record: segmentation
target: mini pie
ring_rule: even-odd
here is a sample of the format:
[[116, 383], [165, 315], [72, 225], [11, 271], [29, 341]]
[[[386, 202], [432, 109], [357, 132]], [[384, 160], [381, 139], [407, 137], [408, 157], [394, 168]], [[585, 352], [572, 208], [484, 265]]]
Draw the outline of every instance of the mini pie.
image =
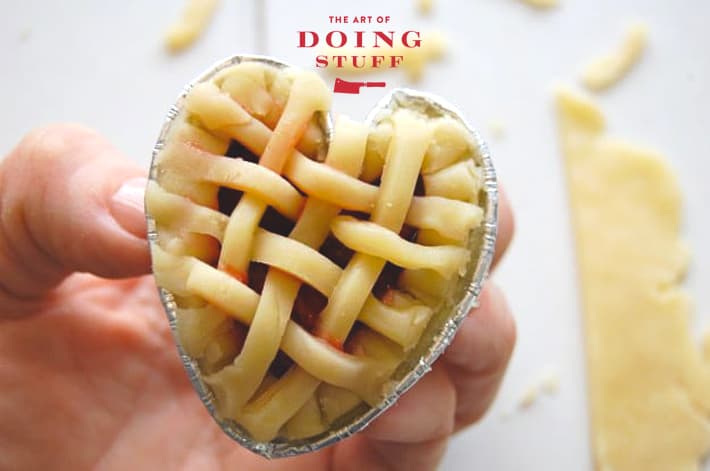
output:
[[331, 97], [326, 85], [313, 73], [247, 60], [226, 68], [188, 90], [155, 157], [145, 203], [152, 226], [152, 261], [157, 283], [173, 304], [177, 337], [185, 355], [196, 364], [213, 397], [217, 420], [232, 420], [258, 442], [291, 441], [313, 437], [342, 424], [349, 411], [376, 406], [390, 393], [393, 373], [412, 357], [435, 311], [452, 304], [451, 290], [470, 265], [469, 238], [484, 220], [481, 160], [469, 130], [450, 116], [433, 118], [415, 109], [398, 109], [371, 127], [340, 117], [331, 133], [324, 130]]

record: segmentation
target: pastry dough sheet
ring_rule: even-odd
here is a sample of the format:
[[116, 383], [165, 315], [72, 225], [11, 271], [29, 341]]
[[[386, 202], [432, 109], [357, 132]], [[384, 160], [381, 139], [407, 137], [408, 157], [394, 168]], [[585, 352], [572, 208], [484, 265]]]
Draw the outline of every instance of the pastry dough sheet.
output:
[[567, 91], [559, 91], [557, 97], [561, 144], [566, 162], [574, 228], [586, 334], [593, 449], [597, 469], [607, 471], [666, 471], [697, 470], [701, 459], [710, 446], [710, 370], [691, 334], [689, 323], [690, 300], [680, 286], [688, 261], [688, 251], [679, 237], [681, 218], [681, 195], [677, 180], [663, 157], [653, 152], [605, 137], [603, 116], [595, 105]]

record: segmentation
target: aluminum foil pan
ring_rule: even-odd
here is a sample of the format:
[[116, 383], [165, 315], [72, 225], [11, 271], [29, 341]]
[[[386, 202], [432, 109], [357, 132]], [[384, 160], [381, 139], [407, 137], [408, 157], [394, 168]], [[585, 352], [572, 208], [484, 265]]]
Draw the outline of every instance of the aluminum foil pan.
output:
[[[468, 124], [457, 109], [437, 96], [408, 89], [396, 89], [388, 93], [373, 109], [365, 122], [372, 128], [390, 113], [402, 107], [417, 110], [432, 118], [446, 116], [461, 122], [470, 133], [475, 147], [474, 158], [482, 168], [484, 181], [479, 200], [484, 210], [484, 221], [471, 235], [468, 247], [472, 255], [464, 276], [458, 279], [450, 297], [437, 309], [419, 342], [392, 376], [388, 393], [375, 408], [363, 404], [337, 420], [327, 431], [315, 436], [296, 441], [277, 439], [270, 442], [254, 441], [245, 429], [232, 420], [220, 418], [217, 413], [212, 392], [203, 380], [198, 364], [185, 353], [177, 334], [175, 301], [171, 292], [159, 287], [160, 296], [167, 315], [179, 354], [192, 385], [213, 418], [226, 434], [244, 447], [266, 458], [275, 458], [293, 456], [322, 449], [356, 433], [364, 428], [388, 408], [431, 369], [434, 361], [443, 353], [470, 310], [478, 306], [478, 298], [492, 262], [497, 231], [498, 196], [496, 175], [488, 147], [474, 128]], [[217, 63], [186, 86], [168, 113], [153, 151], [150, 178], [156, 180], [156, 157], [161, 150], [173, 122], [184, 109], [185, 97], [196, 84], [210, 80], [223, 69], [245, 61], [256, 61], [278, 68], [285, 68], [291, 66], [272, 57], [249, 55], [237, 55]], [[147, 211], [148, 239], [151, 245], [157, 243], [156, 225]], [[332, 134], [332, 118], [323, 115], [322, 126], [329, 139]]]

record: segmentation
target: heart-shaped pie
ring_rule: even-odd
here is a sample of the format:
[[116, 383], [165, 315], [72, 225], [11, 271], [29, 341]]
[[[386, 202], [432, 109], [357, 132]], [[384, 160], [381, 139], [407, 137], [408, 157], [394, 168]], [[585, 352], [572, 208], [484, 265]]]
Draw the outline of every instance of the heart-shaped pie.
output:
[[353, 433], [374, 418], [430, 368], [477, 297], [490, 262], [495, 237], [496, 199], [495, 177], [485, 146], [458, 114], [431, 97], [404, 90], [392, 92], [364, 124], [340, 117], [332, 127], [329, 116], [330, 92], [318, 76], [263, 57], [237, 57], [220, 64], [187, 88], [172, 110], [155, 150], [146, 200], [154, 273], [186, 366], [197, 391], [223, 429], [246, 446], [266, 456], [282, 456], [313, 450]]

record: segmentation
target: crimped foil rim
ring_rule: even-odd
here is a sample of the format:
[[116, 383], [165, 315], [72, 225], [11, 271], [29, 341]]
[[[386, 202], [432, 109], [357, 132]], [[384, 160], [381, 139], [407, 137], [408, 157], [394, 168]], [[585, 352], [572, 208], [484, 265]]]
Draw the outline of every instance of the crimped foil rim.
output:
[[[212, 417], [227, 435], [244, 447], [266, 458], [288, 457], [315, 451], [331, 445], [360, 431], [392, 405], [423, 376], [430, 371], [433, 363], [444, 351], [451, 341], [470, 309], [478, 306], [478, 298], [492, 262], [497, 233], [498, 211], [498, 199], [497, 178], [488, 146], [477, 131], [467, 122], [456, 108], [437, 96], [404, 88], [393, 90], [380, 100], [367, 117], [366, 122], [371, 127], [382, 113], [387, 113], [407, 102], [434, 109], [443, 115], [450, 116], [459, 121], [466, 127], [474, 141], [475, 151], [482, 169], [484, 182], [482, 190], [486, 195], [480, 247], [477, 262], [463, 296], [454, 308], [454, 312], [439, 331], [427, 353], [419, 359], [416, 367], [412, 369], [391, 388], [389, 394], [375, 407], [370, 408], [353, 422], [336, 430], [332, 430], [326, 436], [292, 442], [261, 442], [251, 439], [247, 431], [232, 420], [219, 418], [216, 412], [213, 395], [203, 380], [197, 363], [185, 353], [177, 333], [175, 302], [171, 293], [159, 286], [158, 289], [182, 363], [195, 390]], [[269, 64], [278, 68], [293, 67], [272, 57], [255, 55], [235, 55], [215, 64], [190, 82], [183, 90], [168, 112], [152, 152], [150, 179], [157, 180], [156, 157], [162, 149], [172, 124], [183, 108], [186, 96], [196, 84], [209, 80], [223, 69], [242, 62], [255, 61]], [[157, 242], [156, 223], [146, 208], [148, 239], [152, 248]], [[328, 114], [323, 125], [329, 140], [332, 133], [332, 120]]]

